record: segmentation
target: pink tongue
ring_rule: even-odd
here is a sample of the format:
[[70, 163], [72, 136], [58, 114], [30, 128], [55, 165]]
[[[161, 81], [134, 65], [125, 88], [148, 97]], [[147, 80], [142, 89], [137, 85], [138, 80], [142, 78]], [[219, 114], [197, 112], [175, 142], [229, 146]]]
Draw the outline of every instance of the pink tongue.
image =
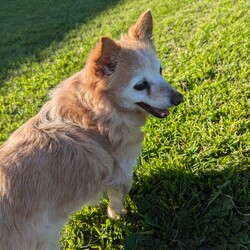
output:
[[162, 117], [167, 117], [165, 116], [169, 115], [169, 110], [167, 109], [161, 109], [153, 107], [151, 107], [154, 112], [158, 114], [158, 115]]

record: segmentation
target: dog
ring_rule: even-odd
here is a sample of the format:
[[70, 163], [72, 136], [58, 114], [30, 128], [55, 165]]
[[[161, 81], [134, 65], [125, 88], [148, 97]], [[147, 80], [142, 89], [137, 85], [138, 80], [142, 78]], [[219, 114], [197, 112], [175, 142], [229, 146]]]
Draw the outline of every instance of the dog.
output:
[[129, 28], [128, 34], [123, 34], [118, 42], [106, 37], [101, 37], [99, 42], [90, 54], [83, 69], [69, 78], [65, 80], [52, 90], [50, 98], [41, 109], [39, 113], [33, 117], [13, 133], [0, 149], [0, 248], [5, 250], [58, 249], [58, 240], [60, 228], [67, 220], [70, 214], [80, 209], [83, 205], [96, 203], [107, 192], [109, 203], [107, 211], [109, 217], [115, 219], [126, 212], [123, 203], [126, 195], [132, 187], [132, 173], [136, 160], [140, 153], [143, 139], [141, 128], [145, 123], [148, 114], [160, 118], [168, 117], [170, 107], [180, 104], [184, 100], [182, 95], [162, 77], [162, 66], [156, 55], [152, 39], [153, 23], [151, 12], [146, 10], [139, 18], [135, 24]]

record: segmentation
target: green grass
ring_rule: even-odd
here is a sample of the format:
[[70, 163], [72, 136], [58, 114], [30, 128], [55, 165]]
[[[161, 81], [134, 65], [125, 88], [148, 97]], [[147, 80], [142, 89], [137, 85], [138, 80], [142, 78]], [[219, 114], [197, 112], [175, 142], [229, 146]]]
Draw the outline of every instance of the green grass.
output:
[[250, 101], [250, 6], [248, 1], [239, 1], [224, 0], [216, 1], [204, 0], [158, 1], [154, 0], [122, 1], [98, 1], [94, 3], [90, 1], [36, 1], [24, 0], [1, 3], [0, 21], [0, 142], [6, 140], [11, 132], [36, 113], [46, 100], [49, 89], [65, 78], [82, 68], [89, 52], [102, 34], [116, 38], [134, 22], [140, 13], [148, 8], [152, 10], [155, 24], [154, 37], [157, 51], [164, 67], [164, 77], [185, 95], [185, 102], [172, 110], [170, 116], [163, 120], [150, 118], [144, 128], [145, 136], [143, 151], [134, 172], [134, 185], [126, 202], [128, 210], [127, 216], [119, 221], [109, 220], [106, 215], [106, 199], [98, 207], [86, 208], [72, 216], [70, 222], [63, 228], [61, 243], [62, 249], [225, 249], [250, 249]]

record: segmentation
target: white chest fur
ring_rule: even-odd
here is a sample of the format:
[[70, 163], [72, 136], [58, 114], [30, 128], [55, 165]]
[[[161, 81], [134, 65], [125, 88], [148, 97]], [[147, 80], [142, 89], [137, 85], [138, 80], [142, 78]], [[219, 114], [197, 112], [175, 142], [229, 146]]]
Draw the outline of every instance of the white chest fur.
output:
[[118, 147], [115, 149], [114, 156], [116, 168], [114, 178], [112, 181], [113, 185], [119, 185], [123, 183], [126, 185], [125, 183], [129, 184], [130, 187], [132, 184], [132, 179], [133, 169], [137, 162], [137, 158], [139, 157], [141, 149], [141, 141], [140, 143], [127, 145], [126, 146]]

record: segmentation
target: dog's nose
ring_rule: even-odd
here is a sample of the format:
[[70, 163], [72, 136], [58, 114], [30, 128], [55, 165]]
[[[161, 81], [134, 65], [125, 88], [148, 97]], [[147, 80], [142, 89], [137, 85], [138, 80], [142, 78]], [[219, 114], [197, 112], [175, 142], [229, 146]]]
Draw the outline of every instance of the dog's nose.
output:
[[176, 106], [180, 104], [183, 100], [183, 95], [181, 93], [177, 92], [173, 93], [173, 94], [171, 98], [171, 102]]

